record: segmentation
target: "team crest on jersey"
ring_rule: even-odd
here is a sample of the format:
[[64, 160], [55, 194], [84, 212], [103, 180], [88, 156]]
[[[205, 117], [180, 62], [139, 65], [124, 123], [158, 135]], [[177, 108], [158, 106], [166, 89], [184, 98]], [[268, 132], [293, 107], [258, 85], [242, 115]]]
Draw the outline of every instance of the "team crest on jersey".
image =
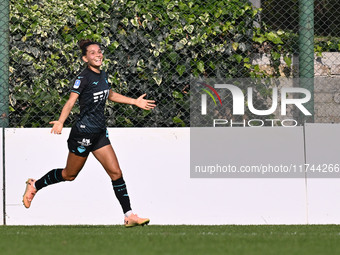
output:
[[78, 89], [81, 83], [81, 82], [78, 78], [75, 82], [73, 87], [74, 89]]

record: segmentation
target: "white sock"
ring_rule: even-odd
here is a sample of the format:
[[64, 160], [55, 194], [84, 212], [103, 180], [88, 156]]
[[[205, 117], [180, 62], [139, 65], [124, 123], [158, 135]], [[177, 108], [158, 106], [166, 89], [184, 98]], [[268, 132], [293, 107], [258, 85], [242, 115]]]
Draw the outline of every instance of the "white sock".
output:
[[132, 210], [131, 210], [129, 212], [128, 210], [125, 214], [124, 213], [125, 217], [129, 217], [132, 213], [133, 214]]

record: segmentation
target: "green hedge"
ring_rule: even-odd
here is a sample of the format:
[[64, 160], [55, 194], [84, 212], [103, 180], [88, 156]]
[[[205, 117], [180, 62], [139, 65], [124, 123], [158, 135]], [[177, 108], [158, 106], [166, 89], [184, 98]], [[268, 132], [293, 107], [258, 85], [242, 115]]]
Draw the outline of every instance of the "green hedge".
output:
[[[227, 78], [263, 76], [259, 68], [251, 64], [251, 54], [261, 49], [271, 54], [275, 62], [284, 54], [288, 64], [290, 53], [284, 46], [290, 40], [289, 35], [282, 31], [275, 32], [256, 27], [258, 20], [259, 10], [254, 9], [247, 0], [211, 1], [207, 4], [197, 0], [172, 1], [168, 0], [148, 0], [130, 1], [94, 0], [88, 1], [72, 0], [10, 0], [10, 29], [10, 122], [10, 126], [41, 127], [47, 126], [49, 121], [57, 118], [67, 98], [71, 81], [83, 68], [77, 43], [81, 38], [89, 38], [101, 42], [105, 50], [105, 63], [104, 68], [108, 71], [114, 90], [125, 95], [135, 97], [147, 92], [149, 98], [157, 101], [157, 108], [150, 112], [140, 110], [130, 106], [115, 104], [109, 104], [107, 108], [108, 126], [150, 126], [165, 127], [190, 125], [189, 92], [191, 79], [198, 76]], [[74, 118], [75, 110], [68, 119], [67, 126]]]

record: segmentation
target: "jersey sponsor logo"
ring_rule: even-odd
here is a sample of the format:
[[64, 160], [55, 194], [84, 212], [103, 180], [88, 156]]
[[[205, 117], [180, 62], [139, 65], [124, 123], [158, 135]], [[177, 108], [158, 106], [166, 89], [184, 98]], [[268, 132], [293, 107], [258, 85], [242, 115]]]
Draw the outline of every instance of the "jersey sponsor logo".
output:
[[82, 146], [90, 146], [92, 144], [90, 140], [90, 139], [83, 138], [83, 140], [82, 141], [78, 141], [78, 143]]
[[93, 93], [93, 97], [95, 103], [96, 102], [103, 100], [106, 100], [108, 96], [109, 90], [104, 90], [102, 91], [98, 91], [100, 92]]
[[81, 82], [78, 78], [75, 82], [73, 87], [74, 89], [78, 89], [81, 83]]

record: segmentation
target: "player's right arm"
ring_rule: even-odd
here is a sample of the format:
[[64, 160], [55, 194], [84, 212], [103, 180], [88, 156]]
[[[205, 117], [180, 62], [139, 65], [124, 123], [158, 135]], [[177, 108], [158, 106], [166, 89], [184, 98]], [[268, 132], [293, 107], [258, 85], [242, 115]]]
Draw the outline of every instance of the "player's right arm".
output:
[[65, 104], [63, 108], [59, 118], [57, 121], [53, 121], [49, 122], [49, 124], [53, 124], [53, 126], [51, 130], [51, 133], [57, 134], [61, 134], [62, 128], [63, 130], [63, 125], [65, 121], [69, 115], [75, 103], [79, 96], [79, 94], [74, 92], [71, 92], [68, 100]]

